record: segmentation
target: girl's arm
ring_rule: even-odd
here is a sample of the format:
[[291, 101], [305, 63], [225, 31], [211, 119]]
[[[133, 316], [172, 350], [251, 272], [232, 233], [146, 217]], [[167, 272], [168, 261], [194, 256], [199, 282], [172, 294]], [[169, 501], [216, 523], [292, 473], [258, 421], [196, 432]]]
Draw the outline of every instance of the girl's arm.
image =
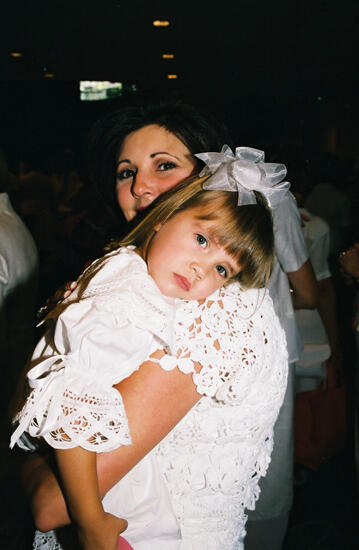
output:
[[[125, 406], [132, 438], [132, 445], [120, 447], [114, 451], [97, 455], [97, 466], [99, 489], [101, 497], [144, 457], [183, 417], [197, 402], [201, 397], [197, 392], [191, 375], [182, 373], [178, 368], [166, 372], [156, 363], [147, 361], [134, 373], [116, 386], [121, 393]], [[40, 530], [45, 531], [64, 525], [70, 522], [62, 492], [50, 464], [43, 459], [37, 457], [25, 465], [23, 473], [24, 484], [29, 496], [36, 525]], [[201, 365], [197, 365], [198, 371]]]
[[76, 447], [69, 449], [57, 449], [55, 453], [64, 492], [70, 515], [78, 530], [79, 539], [84, 550], [117, 550], [118, 536], [126, 526], [126, 522], [122, 520], [104, 512], [99, 492], [96, 468], [96, 454], [80, 447]]

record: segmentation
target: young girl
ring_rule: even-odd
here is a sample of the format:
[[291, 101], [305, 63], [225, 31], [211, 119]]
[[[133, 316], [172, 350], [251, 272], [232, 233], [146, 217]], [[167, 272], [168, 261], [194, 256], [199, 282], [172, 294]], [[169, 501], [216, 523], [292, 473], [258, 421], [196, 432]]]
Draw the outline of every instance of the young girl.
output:
[[[118, 518], [104, 513], [97, 489], [95, 452], [109, 451], [121, 445], [131, 445], [131, 439], [122, 397], [112, 386], [125, 378], [153, 352], [161, 346], [168, 352], [159, 361], [166, 370], [177, 366], [184, 372], [193, 372], [193, 362], [183, 353], [173, 357], [172, 336], [176, 305], [174, 298], [189, 300], [202, 300], [226, 283], [237, 278], [245, 288], [258, 288], [266, 285], [270, 274], [273, 255], [273, 237], [271, 216], [259, 194], [238, 185], [226, 185], [232, 191], [202, 190], [202, 184], [211, 189], [221, 186], [223, 175], [219, 169], [218, 177], [204, 178], [183, 185], [163, 198], [139, 226], [122, 242], [122, 246], [92, 264], [80, 278], [76, 296], [48, 316], [49, 329], [36, 348], [28, 375], [29, 384], [33, 389], [25, 405], [16, 418], [19, 424], [11, 439], [12, 447], [16, 441], [24, 448], [32, 448], [24, 432], [33, 437], [41, 437], [55, 449], [65, 494], [72, 520], [78, 527], [80, 539], [85, 550], [115, 548], [117, 536], [123, 526]], [[178, 529], [169, 504], [166, 515], [161, 513], [161, 530], [167, 522], [169, 539], [179, 540]], [[236, 180], [233, 174], [228, 180]]]

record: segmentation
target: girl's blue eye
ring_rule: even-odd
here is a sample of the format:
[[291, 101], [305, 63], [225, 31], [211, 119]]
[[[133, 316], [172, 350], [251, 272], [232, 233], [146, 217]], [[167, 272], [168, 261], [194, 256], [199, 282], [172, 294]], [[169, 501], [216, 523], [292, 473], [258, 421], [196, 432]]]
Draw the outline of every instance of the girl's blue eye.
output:
[[200, 234], [196, 234], [196, 238], [199, 245], [203, 248], [207, 248], [208, 244], [208, 242], [206, 238], [202, 235]]
[[176, 168], [177, 165], [174, 163], [170, 161], [166, 161], [159, 164], [159, 168], [158, 166], [159, 171], [165, 171], [170, 170], [174, 168]]
[[132, 170], [132, 169], [127, 168], [123, 170], [122, 170], [117, 173], [117, 179], [121, 181], [123, 180], [132, 179], [130, 178], [134, 179], [136, 175], [136, 170]]
[[227, 271], [223, 266], [219, 265], [216, 266], [217, 271], [221, 277], [227, 278]]

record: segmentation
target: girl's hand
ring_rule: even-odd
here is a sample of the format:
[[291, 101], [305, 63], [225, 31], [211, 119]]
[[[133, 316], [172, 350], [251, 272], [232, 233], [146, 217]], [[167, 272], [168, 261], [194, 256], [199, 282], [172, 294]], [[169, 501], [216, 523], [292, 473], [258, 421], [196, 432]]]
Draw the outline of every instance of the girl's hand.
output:
[[85, 527], [86, 528], [80, 527], [78, 530], [82, 550], [118, 550], [119, 546], [119, 536], [127, 527], [127, 521], [108, 513], [105, 513], [100, 521], [93, 522]]

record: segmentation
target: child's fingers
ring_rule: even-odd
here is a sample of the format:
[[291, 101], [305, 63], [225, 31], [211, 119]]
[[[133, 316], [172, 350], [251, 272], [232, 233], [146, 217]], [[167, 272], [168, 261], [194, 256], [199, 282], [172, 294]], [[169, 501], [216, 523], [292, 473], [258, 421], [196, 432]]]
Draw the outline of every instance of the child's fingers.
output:
[[127, 529], [128, 523], [127, 521], [121, 518], [117, 518], [118, 522], [118, 527], [119, 533], [121, 533]]

